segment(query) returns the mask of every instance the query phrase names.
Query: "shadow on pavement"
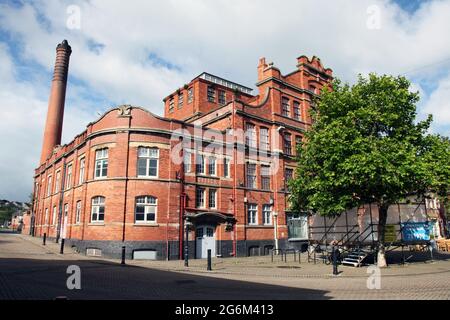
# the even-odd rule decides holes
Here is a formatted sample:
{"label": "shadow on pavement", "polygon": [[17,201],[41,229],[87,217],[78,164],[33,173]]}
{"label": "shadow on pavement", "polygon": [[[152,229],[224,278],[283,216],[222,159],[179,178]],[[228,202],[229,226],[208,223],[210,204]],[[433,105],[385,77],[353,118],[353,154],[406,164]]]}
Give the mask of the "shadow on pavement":
{"label": "shadow on pavement", "polygon": [[[328,291],[306,289],[239,281],[150,269],[136,266],[122,266],[113,262],[76,260],[71,261],[63,260],[41,260],[0,258],[0,299],[7,300],[25,299],[52,300],[57,297],[64,296],[71,300],[84,299],[127,299],[202,300],[288,300],[311,299],[319,300],[328,299],[325,295]],[[81,270],[81,290],[69,290],[66,285],[67,279],[72,275],[66,273],[68,265],[78,265]]]}

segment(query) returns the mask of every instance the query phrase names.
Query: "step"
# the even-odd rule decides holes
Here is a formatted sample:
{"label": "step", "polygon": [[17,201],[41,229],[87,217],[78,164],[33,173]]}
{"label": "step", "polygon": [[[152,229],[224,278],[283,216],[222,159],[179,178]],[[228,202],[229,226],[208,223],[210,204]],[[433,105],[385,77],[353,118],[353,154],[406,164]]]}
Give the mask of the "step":
{"label": "step", "polygon": [[357,267],[361,264],[360,263],[354,262],[343,261],[342,264],[343,265],[350,265],[352,266]]}
{"label": "step", "polygon": [[360,259],[346,258],[342,261],[347,262],[358,262],[358,264],[361,260]]}

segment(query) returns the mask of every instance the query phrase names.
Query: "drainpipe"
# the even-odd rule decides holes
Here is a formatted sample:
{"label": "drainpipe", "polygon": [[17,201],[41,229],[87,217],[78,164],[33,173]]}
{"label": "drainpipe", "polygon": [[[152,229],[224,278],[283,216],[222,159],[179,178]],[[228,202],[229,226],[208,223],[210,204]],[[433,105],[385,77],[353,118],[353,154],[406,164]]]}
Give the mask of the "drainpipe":
{"label": "drainpipe", "polygon": [[[237,145],[233,138],[233,165],[234,169],[233,180],[233,213],[235,220],[236,218],[236,223],[234,224],[232,242],[233,240],[232,254],[235,258],[237,255],[237,221],[238,223],[237,216],[237,191],[236,187],[237,179]],[[232,118],[232,122],[233,134],[236,127],[236,98],[233,103]]]}
{"label": "drainpipe", "polygon": [[56,239],[56,243],[59,243],[59,241],[61,234],[62,223],[63,207],[65,187],[66,164],[66,158],[64,158],[63,163],[62,171],[62,175],[60,191],[59,211],[58,217],[57,234]]}
{"label": "drainpipe", "polygon": [[275,250],[278,250],[279,246],[278,241],[278,213],[277,211],[273,211],[274,223],[274,240]]}
{"label": "drainpipe", "polygon": [[[185,172],[184,163],[184,144],[181,149],[181,157],[182,161],[181,162],[179,178],[180,182],[180,198],[179,227],[179,259],[182,260],[183,258],[183,237],[184,226],[185,204],[185,197],[186,199],[185,191],[185,187],[184,183],[185,177],[184,170]],[[180,138],[180,143],[182,143],[183,145],[183,138]],[[186,242],[188,242],[188,238],[186,236]],[[188,243],[185,244],[188,245]]]}
{"label": "drainpipe", "polygon": [[124,200],[124,204],[123,211],[124,209],[123,218],[123,222],[122,239],[123,246],[126,238],[126,222],[127,202],[127,198],[128,180],[128,176],[129,156],[129,151],[130,137],[131,119],[131,115],[128,119],[128,125],[129,131],[128,129],[126,133],[127,135],[127,150],[126,154],[125,173]]}

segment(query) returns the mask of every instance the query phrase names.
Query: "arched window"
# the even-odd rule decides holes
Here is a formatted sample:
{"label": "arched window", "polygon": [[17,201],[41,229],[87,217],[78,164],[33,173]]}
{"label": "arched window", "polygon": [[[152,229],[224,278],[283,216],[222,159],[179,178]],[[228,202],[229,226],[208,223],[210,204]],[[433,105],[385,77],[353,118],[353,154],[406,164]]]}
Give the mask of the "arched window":
{"label": "arched window", "polygon": [[141,196],[136,198],[135,219],[135,223],[156,223],[157,203],[157,198],[150,196]]}
{"label": "arched window", "polygon": [[91,216],[91,222],[95,223],[96,222],[104,222],[105,210],[105,198],[101,196],[97,196],[93,198],[92,197]]}

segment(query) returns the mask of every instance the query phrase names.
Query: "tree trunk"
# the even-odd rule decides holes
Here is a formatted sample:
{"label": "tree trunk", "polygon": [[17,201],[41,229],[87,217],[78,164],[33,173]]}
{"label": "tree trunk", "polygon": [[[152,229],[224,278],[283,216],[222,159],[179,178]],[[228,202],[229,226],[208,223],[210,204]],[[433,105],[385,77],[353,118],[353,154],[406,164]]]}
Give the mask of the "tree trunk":
{"label": "tree trunk", "polygon": [[377,262],[377,266],[381,268],[387,267],[386,257],[385,252],[385,229],[387,218],[387,214],[389,205],[383,204],[378,206],[379,213],[378,234],[378,249]]}

